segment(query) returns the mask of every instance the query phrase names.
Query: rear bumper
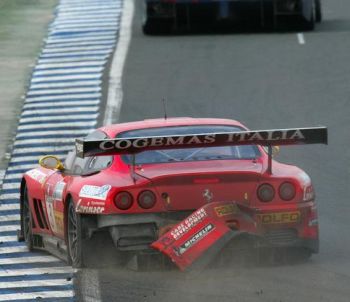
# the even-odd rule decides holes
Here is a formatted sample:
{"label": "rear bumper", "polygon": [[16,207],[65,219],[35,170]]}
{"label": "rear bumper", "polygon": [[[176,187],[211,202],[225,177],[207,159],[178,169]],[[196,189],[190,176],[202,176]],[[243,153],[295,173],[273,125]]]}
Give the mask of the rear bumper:
{"label": "rear bumper", "polygon": [[214,21],[224,21],[243,22],[247,21],[255,23],[257,22],[266,25],[272,24],[274,18],[279,16],[284,18],[293,17],[301,17],[307,20],[310,18],[310,10],[312,10],[312,1],[308,0],[298,0],[297,4],[293,6],[293,2],[289,0],[282,1],[264,0],[201,0],[197,1],[189,0],[163,1],[165,0],[147,0],[147,15],[149,19],[156,18],[173,20],[176,24],[181,23],[190,23]]}
{"label": "rear bumper", "polygon": [[[183,211],[185,212],[162,213],[133,214],[117,215],[97,215],[97,229],[103,229],[108,230],[116,248],[120,250],[147,250],[151,244],[159,238],[159,234],[164,232],[190,215],[192,211]],[[256,223],[254,227],[246,230],[250,237],[254,239],[253,247],[274,247],[278,248],[295,247],[303,247],[308,249],[314,253],[318,253],[319,249],[317,214],[314,203],[307,203],[302,211],[299,209],[301,214],[299,223],[292,223],[276,225],[260,225],[257,216],[253,219]],[[266,213],[276,212],[271,210],[263,212]]]}
{"label": "rear bumper", "polygon": [[97,215],[97,229],[104,229],[109,231],[114,244],[117,249],[125,251],[147,250],[152,242],[158,239],[159,235],[159,231],[168,226],[174,225],[181,221],[191,214],[192,211],[180,211],[182,212],[162,213],[132,214],[114,215]]}
{"label": "rear bumper", "polygon": [[[258,247],[262,247],[283,248],[304,248],[309,250],[313,253],[318,253],[319,251],[319,239],[317,238],[303,238],[295,236],[296,237],[291,237],[288,233],[287,238],[280,237],[278,238],[273,238],[268,234],[264,235],[266,236],[260,237],[258,239]],[[284,231],[289,231],[288,229],[286,230],[280,230],[280,234]]]}

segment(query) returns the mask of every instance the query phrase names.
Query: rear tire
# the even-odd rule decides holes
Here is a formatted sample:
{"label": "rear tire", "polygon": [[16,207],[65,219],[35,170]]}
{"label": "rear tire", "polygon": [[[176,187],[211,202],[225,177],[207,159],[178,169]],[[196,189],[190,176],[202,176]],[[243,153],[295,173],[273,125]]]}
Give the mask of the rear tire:
{"label": "rear tire", "polygon": [[23,232],[24,240],[29,251],[33,251],[33,234],[32,229],[33,221],[33,217],[30,209],[27,185],[25,184],[23,189],[22,218]]}
{"label": "rear tire", "polygon": [[73,201],[70,201],[68,205],[67,216],[68,214],[67,225],[67,234],[68,256],[69,262],[72,266],[77,268],[81,268],[85,266],[83,255],[83,238],[82,233],[81,214],[76,213],[74,203]]}
{"label": "rear tire", "polygon": [[147,35],[153,35],[168,34],[171,32],[172,24],[171,20],[167,19],[158,18],[154,17],[155,18],[150,18],[148,14],[148,10],[147,3],[143,3],[143,12],[142,29],[144,34]]}
{"label": "rear tire", "polygon": [[321,0],[315,0],[315,19],[317,23],[320,23],[322,20],[323,19],[322,8]]}
{"label": "rear tire", "polygon": [[315,26],[315,7],[313,6],[310,13],[310,19],[308,20],[304,20],[302,26],[302,30],[309,31],[310,31],[314,30]]}
{"label": "rear tire", "polygon": [[170,20],[164,19],[166,20],[160,19],[147,19],[142,28],[145,35],[165,35],[170,33],[171,31],[172,24]]}

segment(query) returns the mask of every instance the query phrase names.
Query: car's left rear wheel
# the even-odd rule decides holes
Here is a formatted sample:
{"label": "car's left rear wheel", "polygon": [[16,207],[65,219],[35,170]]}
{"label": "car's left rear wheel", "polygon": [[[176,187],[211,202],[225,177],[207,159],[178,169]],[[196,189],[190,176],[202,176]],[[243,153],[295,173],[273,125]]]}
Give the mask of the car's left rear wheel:
{"label": "car's left rear wheel", "polygon": [[23,191],[22,216],[22,220],[23,232],[24,240],[29,251],[33,251],[33,244],[32,219],[33,219],[30,208],[29,201],[27,186],[25,184]]}
{"label": "car's left rear wheel", "polygon": [[322,12],[322,7],[321,0],[315,0],[315,18],[317,23],[322,22],[323,17]]}
{"label": "car's left rear wheel", "polygon": [[82,245],[83,243],[82,233],[81,218],[80,214],[76,213],[74,203],[73,201],[70,201],[68,207],[67,213],[68,217],[67,224],[67,231],[68,255],[70,263],[73,267],[79,268],[84,266],[83,251]]}

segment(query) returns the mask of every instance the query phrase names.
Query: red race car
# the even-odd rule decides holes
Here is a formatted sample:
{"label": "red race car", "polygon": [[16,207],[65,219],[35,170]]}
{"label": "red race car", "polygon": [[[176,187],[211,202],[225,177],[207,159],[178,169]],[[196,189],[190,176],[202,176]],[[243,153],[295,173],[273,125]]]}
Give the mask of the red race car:
{"label": "red race car", "polygon": [[[77,140],[75,150],[69,153],[64,164],[52,155],[40,159],[40,166],[24,174],[20,190],[21,228],[18,235],[20,240],[24,240],[30,250],[34,248],[45,249],[62,258],[66,259],[76,267],[88,265],[87,246],[98,236],[109,236],[118,252],[138,253],[150,250],[150,246],[189,215],[199,219],[196,210],[213,203],[219,204],[215,209],[218,218],[230,214],[234,205],[243,210],[252,222],[247,227],[236,222],[226,224],[231,229],[242,229],[259,238],[260,242],[272,247],[299,247],[312,253],[318,253],[318,224],[314,190],[309,176],[297,167],[280,163],[272,159],[276,146],[300,144],[327,144],[327,128],[323,127],[250,131],[238,121],[222,119],[172,118],[118,124],[100,128],[81,140]],[[191,251],[194,238],[186,248]],[[180,227],[175,232],[185,231]]]}

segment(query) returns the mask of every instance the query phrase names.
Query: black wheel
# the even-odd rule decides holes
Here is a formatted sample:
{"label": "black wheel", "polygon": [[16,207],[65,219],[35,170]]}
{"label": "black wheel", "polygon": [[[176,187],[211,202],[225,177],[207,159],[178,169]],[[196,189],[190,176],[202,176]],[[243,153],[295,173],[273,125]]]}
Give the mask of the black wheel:
{"label": "black wheel", "polygon": [[302,26],[302,30],[309,31],[310,31],[314,30],[315,26],[315,10],[316,9],[312,8],[310,13],[310,17],[309,20],[304,20]]}
{"label": "black wheel", "polygon": [[165,35],[170,33],[171,32],[172,22],[166,19],[165,20],[159,19],[147,19],[143,25],[142,30],[143,28],[143,33],[146,35]]}
{"label": "black wheel", "polygon": [[70,264],[74,267],[80,268],[84,266],[83,255],[83,247],[82,249],[83,242],[82,233],[81,218],[80,214],[76,213],[73,201],[70,201],[68,207],[67,216],[68,214],[67,227],[68,251],[68,256]]}
{"label": "black wheel", "polygon": [[149,17],[148,8],[149,10],[147,3],[143,2],[143,12],[142,29],[144,34],[147,35],[155,35],[168,34],[171,32],[172,24],[171,19],[163,18],[152,17],[152,18]]}
{"label": "black wheel", "polygon": [[31,212],[29,203],[28,192],[26,184],[24,186],[23,193],[22,214],[22,218],[23,236],[24,240],[29,251],[33,251],[33,241],[32,224],[33,218]]}
{"label": "black wheel", "polygon": [[315,0],[315,19],[317,23],[321,22],[323,18],[322,13],[322,7],[321,0]]}

